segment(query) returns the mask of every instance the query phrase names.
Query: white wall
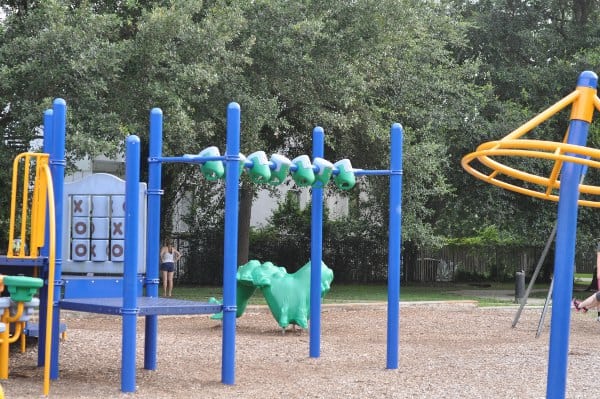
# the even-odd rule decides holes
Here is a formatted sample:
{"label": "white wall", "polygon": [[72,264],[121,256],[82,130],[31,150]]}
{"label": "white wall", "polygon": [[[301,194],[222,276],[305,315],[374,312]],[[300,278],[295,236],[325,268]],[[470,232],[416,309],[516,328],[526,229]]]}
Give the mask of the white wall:
{"label": "white wall", "polygon": [[[306,188],[297,188],[294,186],[291,188],[284,184],[279,185],[281,186],[277,186],[277,194],[272,194],[267,190],[263,190],[259,191],[257,199],[253,203],[251,219],[250,223],[252,227],[261,227],[266,225],[273,212],[277,209],[279,203],[283,202],[286,198],[287,192],[291,189],[298,191],[300,195],[300,205],[302,209],[308,205],[311,198],[310,189]],[[348,214],[348,198],[335,195],[326,197],[325,203],[329,211],[329,218],[335,220]]]}
{"label": "white wall", "polygon": [[[284,183],[276,187],[276,192],[272,194],[269,190],[265,189],[260,190],[257,197],[253,202],[251,219],[250,223],[252,227],[261,227],[267,225],[268,221],[272,214],[277,208],[279,203],[284,201],[289,190],[293,190],[299,193],[300,206],[304,209],[310,201],[310,188],[299,188],[292,184],[288,185]],[[65,177],[65,182],[70,182],[78,180],[93,173],[110,173],[122,178],[124,178],[124,162],[121,160],[111,160],[105,157],[98,157],[91,160],[87,158],[76,163],[78,171]],[[329,217],[335,220],[348,214],[348,199],[344,196],[335,195],[326,197],[326,205],[329,211]],[[181,201],[174,213],[174,220],[173,227],[176,232],[185,232],[188,228],[182,220],[180,216],[186,212],[185,205],[185,201]]]}

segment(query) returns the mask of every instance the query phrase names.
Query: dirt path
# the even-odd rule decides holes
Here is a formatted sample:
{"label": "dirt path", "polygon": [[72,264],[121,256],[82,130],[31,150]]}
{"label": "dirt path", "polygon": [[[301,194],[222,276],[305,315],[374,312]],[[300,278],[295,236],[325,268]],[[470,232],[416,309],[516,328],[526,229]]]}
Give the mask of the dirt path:
{"label": "dirt path", "polygon": [[[51,383],[51,397],[64,398],[315,398],[540,398],[545,396],[549,330],[548,324],[540,338],[534,338],[541,310],[526,308],[516,329],[511,329],[515,309],[493,309],[477,308],[469,303],[453,304],[442,303],[431,305],[402,305],[400,320],[400,369],[386,371],[386,305],[324,307],[322,318],[321,358],[308,357],[308,332],[282,334],[266,307],[251,309],[238,320],[236,348],[236,385],[230,386],[221,385],[221,324],[204,316],[159,317],[159,348],[158,371],[143,370],[143,318],[138,325],[137,392],[133,395],[120,393],[120,372],[121,318],[77,313],[67,314],[68,338],[61,345],[60,361],[61,377]],[[597,352],[593,349],[597,343],[600,325],[591,314],[574,314],[572,318],[567,396],[571,398],[589,398],[597,396],[597,373],[591,365],[597,363]],[[25,354],[11,353],[10,379],[2,383],[8,399],[42,397],[42,369],[36,367],[37,350],[32,345]]]}

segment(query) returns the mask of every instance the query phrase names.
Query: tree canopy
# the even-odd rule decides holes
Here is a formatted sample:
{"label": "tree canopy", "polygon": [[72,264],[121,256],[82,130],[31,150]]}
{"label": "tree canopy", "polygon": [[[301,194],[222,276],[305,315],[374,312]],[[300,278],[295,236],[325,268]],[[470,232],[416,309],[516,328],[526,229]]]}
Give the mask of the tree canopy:
{"label": "tree canopy", "polygon": [[[196,153],[206,146],[224,143],[225,106],[232,100],[242,104],[242,152],[260,150],[293,156],[309,153],[311,129],[319,124],[325,129],[327,159],[349,158],[357,168],[385,168],[389,159],[389,126],[400,121],[405,129],[403,228],[405,242],[415,245],[439,245],[447,237],[467,237],[491,225],[520,242],[545,242],[555,218],[555,206],[477,182],[460,168],[460,158],[485,140],[498,139],[573,90],[577,75],[585,69],[598,70],[600,59],[599,0],[548,1],[370,0],[288,1],[161,0],[148,1],[0,0],[6,15],[0,26],[0,128],[5,136],[1,151],[2,181],[15,153],[23,150],[39,132],[42,113],[56,96],[66,99],[69,109],[67,148],[70,163],[83,157],[120,154],[125,136],[138,133],[146,143],[148,111],[154,106],[164,109],[164,154]],[[191,193],[200,210],[193,218],[214,218],[215,189],[188,168],[174,165],[164,168],[165,212],[168,216],[183,193]],[[359,225],[376,229],[386,213],[386,192],[383,179],[359,183],[371,196],[354,216],[370,221]],[[581,234],[590,241],[599,220],[594,210],[583,210]],[[563,137],[567,118],[537,128],[537,136]],[[0,206],[5,213],[8,196],[0,193]],[[591,142],[598,143],[598,127],[592,128]],[[590,173],[589,182],[599,180],[595,173]]]}

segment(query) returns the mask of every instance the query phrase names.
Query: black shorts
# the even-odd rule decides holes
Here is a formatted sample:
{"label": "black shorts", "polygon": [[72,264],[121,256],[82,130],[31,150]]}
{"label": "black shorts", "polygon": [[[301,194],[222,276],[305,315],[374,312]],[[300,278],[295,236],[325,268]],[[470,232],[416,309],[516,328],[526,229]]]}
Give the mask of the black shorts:
{"label": "black shorts", "polygon": [[160,265],[160,269],[161,271],[174,272],[175,267],[173,262],[165,262]]}

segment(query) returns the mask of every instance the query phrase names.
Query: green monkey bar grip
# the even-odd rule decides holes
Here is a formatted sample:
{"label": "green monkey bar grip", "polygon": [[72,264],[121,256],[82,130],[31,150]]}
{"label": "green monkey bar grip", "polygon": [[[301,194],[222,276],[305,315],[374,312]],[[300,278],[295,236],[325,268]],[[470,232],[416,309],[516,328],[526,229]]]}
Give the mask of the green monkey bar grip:
{"label": "green monkey bar grip", "polygon": [[338,169],[339,173],[334,178],[334,182],[337,187],[343,190],[349,190],[353,188],[356,184],[355,175],[349,159],[342,159],[334,164],[334,167]]}
{"label": "green monkey bar grip", "polygon": [[3,276],[3,283],[8,289],[11,299],[16,302],[28,302],[32,300],[33,296],[43,285],[43,279],[24,276]]}
{"label": "green monkey bar grip", "polygon": [[296,171],[292,172],[292,177],[298,187],[307,187],[312,185],[315,181],[315,177],[312,165],[310,159],[307,155],[301,155],[292,160],[292,163],[296,165],[297,167]]}

